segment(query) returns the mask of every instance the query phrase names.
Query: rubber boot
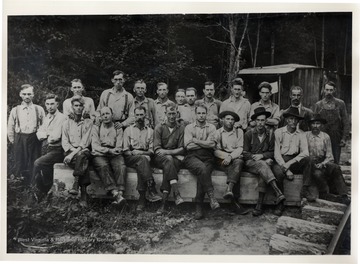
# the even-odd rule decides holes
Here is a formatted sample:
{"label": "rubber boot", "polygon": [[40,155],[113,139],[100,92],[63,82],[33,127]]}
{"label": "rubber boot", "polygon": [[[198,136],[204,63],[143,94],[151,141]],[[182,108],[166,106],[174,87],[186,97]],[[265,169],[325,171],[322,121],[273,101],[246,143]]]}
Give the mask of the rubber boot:
{"label": "rubber boot", "polygon": [[73,195],[77,195],[78,194],[79,184],[79,176],[74,176],[74,182],[71,190],[69,190],[69,193]]}
{"label": "rubber boot", "polygon": [[88,201],[88,196],[86,188],[86,186],[81,186],[81,194],[80,201],[79,203],[81,207],[86,207],[88,206],[87,199]]}
{"label": "rubber boot", "polygon": [[197,202],[196,205],[196,210],[194,218],[195,220],[199,220],[203,218],[204,217],[202,207],[202,202]]}
{"label": "rubber boot", "polygon": [[272,180],[270,183],[270,185],[273,189],[275,193],[276,197],[276,204],[278,204],[282,201],[286,199],[282,192],[281,191],[278,187],[275,180]]}
{"label": "rubber boot", "polygon": [[146,201],[145,194],[147,192],[143,191],[139,191],[139,202],[136,208],[137,213],[138,212],[140,212],[144,211],[145,207],[145,199]]}
{"label": "rubber boot", "polygon": [[207,193],[210,200],[210,206],[212,210],[214,210],[220,207],[220,206],[214,195],[214,194],[213,190],[209,191]]}
{"label": "rubber boot", "polygon": [[259,216],[263,214],[263,202],[265,195],[265,193],[263,192],[259,192],[259,196],[256,207],[255,208],[252,213],[253,216]]}
{"label": "rubber boot", "polygon": [[229,182],[229,183],[226,190],[224,195],[223,196],[224,199],[229,200],[234,198],[234,195],[232,190],[233,190],[234,183],[233,182]]}
{"label": "rubber boot", "polygon": [[169,196],[169,192],[165,191],[163,191],[161,205],[159,209],[157,211],[158,214],[161,214],[165,212],[165,208],[166,204],[167,201]]}

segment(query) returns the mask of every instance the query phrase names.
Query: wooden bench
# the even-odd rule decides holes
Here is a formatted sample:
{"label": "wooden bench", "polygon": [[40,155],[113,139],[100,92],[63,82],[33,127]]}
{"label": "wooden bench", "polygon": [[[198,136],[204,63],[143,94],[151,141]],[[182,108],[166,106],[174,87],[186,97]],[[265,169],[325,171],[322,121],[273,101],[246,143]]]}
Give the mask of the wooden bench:
{"label": "wooden bench", "polygon": [[[258,178],[256,175],[246,172],[242,172],[240,180],[240,203],[247,204],[256,204],[258,197]],[[73,170],[62,163],[58,163],[54,165],[54,183],[53,190],[55,194],[61,191],[68,191],[72,187],[74,178],[72,174]],[[193,202],[196,192],[196,177],[187,170],[182,168],[178,174],[179,178],[179,189],[182,196],[185,201],[189,202]],[[301,199],[302,175],[296,175],[293,181],[284,180],[284,193],[287,199],[285,203],[286,205],[295,206],[301,206]],[[214,170],[212,174],[212,180],[215,191],[215,196],[219,202],[226,203],[230,202],[222,197],[226,188],[226,174],[222,171]],[[124,197],[129,200],[138,200],[138,193],[136,189],[137,183],[137,174],[135,169],[127,168],[126,187]],[[89,195],[94,198],[102,198],[109,197],[96,173],[91,168],[89,173],[90,173],[91,184],[87,188]],[[162,170],[153,167],[153,175],[158,191],[162,181]],[[269,186],[265,198],[264,203],[269,205],[274,204],[275,197],[270,187]],[[173,196],[171,194],[169,200],[173,200]],[[207,202],[207,196],[205,200]]]}

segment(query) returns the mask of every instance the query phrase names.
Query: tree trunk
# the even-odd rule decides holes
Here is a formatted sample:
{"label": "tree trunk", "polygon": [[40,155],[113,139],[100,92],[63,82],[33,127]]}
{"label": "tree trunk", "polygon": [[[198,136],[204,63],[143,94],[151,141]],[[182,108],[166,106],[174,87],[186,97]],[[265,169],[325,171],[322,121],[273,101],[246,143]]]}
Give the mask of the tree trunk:
{"label": "tree trunk", "polygon": [[274,61],[275,45],[275,36],[274,32],[272,32],[271,37],[271,60],[270,65],[274,65]]}
{"label": "tree trunk", "polygon": [[247,31],[249,16],[249,14],[248,13],[246,17],[244,29],[242,34],[241,39],[238,46],[236,56],[235,71],[234,75],[235,77],[237,73],[240,69],[240,62],[242,51],[242,46],[245,36],[245,35]]}
{"label": "tree trunk", "polygon": [[229,30],[230,44],[231,42],[230,49],[229,59],[228,78],[228,83],[230,83],[234,76],[235,67],[236,57],[236,36],[238,20],[237,19],[233,14],[230,14],[229,17]]}
{"label": "tree trunk", "polygon": [[256,67],[257,59],[258,50],[260,37],[260,33],[261,21],[259,17],[258,21],[257,34],[256,49],[255,47],[254,60],[253,67]]}
{"label": "tree trunk", "polygon": [[272,255],[320,255],[326,253],[326,245],[320,244],[311,243],[300,240],[293,239],[279,234],[276,234],[271,237],[270,244],[269,253]]}
{"label": "tree trunk", "polygon": [[325,39],[325,32],[324,34],[325,28],[325,23],[324,25],[325,20],[325,16],[323,14],[322,23],[322,33],[321,48],[321,68],[324,68],[324,55]]}
{"label": "tree trunk", "polygon": [[283,216],[278,219],[276,229],[277,227],[277,233],[291,238],[303,240],[307,242],[321,244],[329,244],[336,230],[336,226],[317,223],[307,221],[295,218]]}
{"label": "tree trunk", "polygon": [[252,47],[249,34],[247,30],[247,36],[249,47],[250,52],[251,62],[253,66],[254,67],[255,67],[254,64],[254,56]]}
{"label": "tree trunk", "polygon": [[347,50],[348,34],[347,26],[346,24],[345,33],[345,38],[344,53],[344,75],[346,75],[347,71],[347,66],[346,68],[347,63],[346,62],[347,54]]}

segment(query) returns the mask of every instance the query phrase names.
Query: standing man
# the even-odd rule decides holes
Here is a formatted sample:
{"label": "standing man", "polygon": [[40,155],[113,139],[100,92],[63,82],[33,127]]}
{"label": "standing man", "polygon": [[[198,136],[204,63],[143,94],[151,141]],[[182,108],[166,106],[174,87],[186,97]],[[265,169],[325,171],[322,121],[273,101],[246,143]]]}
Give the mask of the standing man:
{"label": "standing man", "polygon": [[204,98],[196,101],[195,104],[198,105],[205,105],[207,109],[207,117],[206,119],[208,123],[213,124],[217,129],[220,126],[219,121],[218,115],[220,111],[220,107],[222,103],[221,101],[214,98],[215,90],[214,83],[209,81],[205,83],[205,87],[203,90],[204,94]]}
{"label": "standing man", "polygon": [[113,120],[116,129],[124,128],[130,125],[126,121],[129,116],[129,111],[133,104],[134,99],[132,95],[128,92],[127,92],[123,86],[126,80],[125,75],[122,71],[117,70],[113,72],[113,76],[112,81],[114,86],[111,88],[103,91],[100,97],[99,104],[97,108],[98,115],[96,124],[99,124],[101,120],[99,116],[100,110],[105,106],[110,107],[113,111]]}
{"label": "standing man", "polygon": [[74,115],[74,119],[67,119],[62,128],[62,147],[65,153],[64,164],[74,169],[73,176],[74,174],[74,183],[72,188],[69,193],[77,196],[79,187],[80,185],[81,193],[80,206],[87,207],[87,196],[86,187],[90,184],[90,180],[88,172],[88,166],[90,154],[91,132],[93,125],[93,121],[90,119],[83,119],[83,112],[85,102],[81,96],[75,96],[71,99],[72,109]]}
{"label": "standing man", "polygon": [[63,150],[61,144],[62,126],[66,119],[65,115],[58,111],[58,107],[61,99],[55,94],[47,94],[45,100],[45,105],[47,112],[42,125],[39,128],[36,134],[37,138],[42,142],[43,147],[47,151],[39,158],[34,161],[33,177],[37,189],[35,194],[38,201],[42,200],[51,188],[53,184],[53,164],[62,162],[64,159]]}
{"label": "standing man", "polygon": [[138,180],[137,190],[138,190],[140,196],[138,205],[136,209],[138,212],[145,210],[145,198],[146,190],[148,190],[148,200],[151,202],[155,202],[162,199],[157,193],[150,163],[150,156],[153,155],[153,130],[149,127],[145,125],[146,110],[142,105],[134,109],[135,119],[135,124],[131,125],[125,129],[124,134],[123,148],[125,160],[127,166],[136,169]]}
{"label": "standing man", "polygon": [[232,95],[226,100],[222,103],[220,108],[220,112],[226,111],[226,110],[235,112],[239,117],[239,119],[235,124],[235,128],[240,128],[244,131],[247,129],[250,112],[251,105],[248,99],[247,99],[243,97],[244,89],[244,83],[242,79],[241,78],[237,78],[232,81],[231,85],[231,89]]}
{"label": "standing man", "polygon": [[347,196],[347,187],[344,180],[340,166],[334,163],[331,146],[331,141],[329,135],[321,131],[321,126],[326,124],[326,120],[322,118],[319,114],[315,114],[313,118],[310,121],[311,131],[305,132],[309,149],[309,153],[312,163],[312,176],[319,190],[319,198],[342,203],[349,204],[350,202]]}
{"label": "standing man", "polygon": [[270,185],[274,191],[276,196],[276,203],[278,204],[285,200],[285,197],[282,192],[278,187],[272,168],[274,155],[274,145],[275,141],[273,133],[265,128],[266,119],[272,114],[266,111],[264,107],[259,107],[255,109],[254,114],[251,116],[251,120],[255,121],[256,125],[254,129],[250,130],[245,133],[243,154],[245,159],[246,171],[254,174],[259,175],[258,188],[259,195],[257,204],[253,212],[253,216],[260,216],[263,212],[263,201],[265,196],[267,185]]}
{"label": "standing man", "polygon": [[[71,91],[73,92],[73,96],[81,96],[85,102],[84,106],[84,110],[83,112],[84,118],[90,118],[95,121],[96,114],[94,102],[92,98],[83,96],[83,91],[84,93],[85,89],[80,79],[75,79],[71,81]],[[66,117],[70,116],[72,119],[74,115],[72,111],[71,98],[67,98],[63,103],[63,112]]]}
{"label": "standing man", "polygon": [[196,210],[195,219],[199,219],[203,218],[202,205],[205,194],[207,194],[210,200],[210,204],[212,211],[220,207],[220,206],[214,195],[214,189],[212,183],[211,174],[213,170],[215,160],[214,159],[213,152],[216,144],[215,139],[215,135],[216,129],[214,125],[209,123],[206,121],[207,111],[207,107],[204,105],[198,105],[195,110],[197,118],[196,122],[190,124],[185,127],[184,138],[184,145],[188,153],[187,154],[184,160],[184,165],[191,173],[197,177],[197,191],[195,199],[196,205]]}
{"label": "standing man", "polygon": [[92,131],[92,137],[91,142],[93,159],[92,160],[94,168],[104,185],[106,191],[110,192],[115,199],[114,204],[122,204],[127,201],[123,198],[123,193],[125,190],[125,184],[126,168],[124,158],[122,154],[123,133],[123,129],[115,129],[115,126],[112,120],[113,113],[111,108],[107,107],[103,107],[100,112],[102,123],[98,126],[93,126]]}
{"label": "standing man", "polygon": [[154,100],[151,98],[145,97],[146,92],[147,92],[146,84],[143,80],[139,80],[135,82],[133,92],[134,90],[135,95],[134,102],[130,108],[129,111],[129,118],[124,122],[126,127],[135,123],[134,110],[136,107],[143,106],[146,110],[145,124],[149,127],[154,129],[155,123],[156,112]]}
{"label": "standing man", "polygon": [[[312,117],[314,112],[310,109],[303,106],[302,103],[303,90],[301,87],[297,86],[292,86],[290,90],[290,97],[291,103],[290,107],[294,107],[298,109],[299,115],[303,117],[304,119],[299,121],[299,125],[298,123],[299,128],[303,131],[308,131],[309,129],[309,121]],[[289,110],[289,108],[286,109],[281,111],[281,120],[279,124],[279,127],[283,127],[283,126],[287,125],[284,117],[282,116],[283,112],[285,112]]]}
{"label": "standing man", "polygon": [[[297,108],[290,107],[290,109],[282,115],[286,118],[287,125],[276,130],[275,131],[275,143],[274,156],[277,163],[273,168],[274,173],[277,178],[280,189],[283,191],[283,181],[285,177],[290,181],[294,179],[294,173],[303,174],[303,196],[309,201],[314,201],[315,199],[309,191],[310,179],[310,161],[307,142],[305,134],[303,131],[298,129],[299,120],[304,118],[300,116]],[[281,201],[278,205],[275,212],[277,215],[281,215],[285,205]]]}
{"label": "standing man", "polygon": [[[271,128],[276,129],[279,123],[280,119],[280,110],[278,105],[271,101],[271,97],[272,93],[271,92],[272,88],[269,82],[262,82],[258,87],[260,97],[261,97],[260,101],[256,102],[251,105],[250,114],[251,117],[254,113],[254,110],[259,107],[264,107],[266,111],[271,112],[271,117],[267,118],[266,125]],[[255,127],[256,123],[255,121],[251,120],[250,121],[250,125],[251,127]]]}
{"label": "standing man", "polygon": [[346,139],[348,136],[350,127],[347,113],[345,104],[343,100],[333,97],[336,91],[336,87],[335,83],[330,81],[325,85],[324,89],[324,93],[325,97],[321,100],[316,103],[314,112],[318,114],[328,122],[322,126],[322,131],[326,133],[330,136],[332,146],[332,150],[335,162],[337,164],[339,163],[341,151],[341,147],[345,146]]}
{"label": "standing man", "polygon": [[184,105],[178,106],[178,110],[180,114],[180,119],[183,120],[185,126],[186,125],[192,123],[196,121],[195,106],[195,102],[197,98],[197,92],[195,88],[194,87],[190,87],[185,90],[186,100],[187,101]]}
{"label": "standing man", "polygon": [[[219,114],[219,118],[222,119],[223,126],[216,131],[215,135],[216,147],[214,153],[216,161],[216,165],[227,174],[227,187],[225,192],[223,196],[224,199],[228,199],[235,203],[233,188],[240,180],[240,174],[242,171],[244,164],[242,157],[243,147],[243,131],[239,128],[235,128],[234,124],[240,120],[239,116],[235,112],[229,111],[224,111]],[[248,211],[240,207],[238,212],[241,214],[247,213]],[[241,205],[235,204],[239,207]]]}
{"label": "standing man", "polygon": [[14,169],[15,167],[14,175],[18,178],[23,177],[25,185],[29,186],[32,182],[33,164],[36,159],[41,156],[41,144],[37,138],[36,133],[43,122],[45,115],[44,109],[40,105],[33,104],[34,92],[34,88],[29,84],[25,84],[21,86],[19,95],[22,99],[22,103],[12,109],[9,116],[7,132],[8,132],[8,137],[10,144],[13,144],[14,162]]}
{"label": "standing man", "polygon": [[157,93],[158,97],[155,101],[156,116],[155,121],[155,125],[163,123],[166,119],[165,109],[167,104],[172,101],[168,99],[168,92],[169,92],[167,84],[163,82],[159,82],[158,84],[157,82]]}
{"label": "standing man", "polygon": [[178,173],[181,167],[182,161],[184,158],[184,126],[177,123],[176,119],[177,113],[177,106],[171,102],[166,107],[166,114],[167,118],[165,123],[156,125],[154,136],[155,165],[163,170],[163,180],[160,188],[163,194],[162,203],[159,212],[165,212],[165,205],[171,190],[173,190],[176,206],[184,202],[180,194],[178,187]]}

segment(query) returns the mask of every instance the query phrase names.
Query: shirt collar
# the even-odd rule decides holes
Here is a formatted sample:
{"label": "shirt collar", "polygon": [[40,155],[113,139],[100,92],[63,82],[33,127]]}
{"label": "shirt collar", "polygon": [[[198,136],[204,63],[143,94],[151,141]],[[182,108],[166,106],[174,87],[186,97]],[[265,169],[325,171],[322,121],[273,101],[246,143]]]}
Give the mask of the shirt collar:
{"label": "shirt collar", "polygon": [[163,102],[159,102],[161,101],[157,98],[154,102],[157,104],[162,104],[163,105],[168,103],[169,99],[168,98],[165,102],[161,103]]}
{"label": "shirt collar", "polygon": [[134,102],[140,103],[144,103],[142,102],[147,103],[148,103],[148,99],[146,96],[145,99],[142,101],[138,101],[136,97],[134,98]]}
{"label": "shirt collar", "polygon": [[33,103],[32,101],[30,104],[27,105],[25,102],[22,102],[21,105],[22,105],[22,109],[28,108],[32,109],[34,104]]}
{"label": "shirt collar", "polygon": [[284,126],[283,128],[283,132],[285,132],[289,134],[296,134],[300,133],[299,129],[297,127],[294,133],[290,133],[287,129],[287,126]]}
{"label": "shirt collar", "polygon": [[49,118],[52,116],[55,118],[59,112],[59,111],[57,108],[55,112],[53,115],[49,115],[51,114],[49,113],[48,112],[46,116]]}
{"label": "shirt collar", "polygon": [[149,128],[145,125],[142,129],[141,129],[135,121],[135,124],[132,125],[137,128],[141,131],[141,130],[145,130]]}
{"label": "shirt collar", "polygon": [[115,94],[116,93],[120,93],[121,94],[126,92],[125,88],[123,86],[123,88],[122,92],[117,92],[116,88],[114,87],[113,87],[108,91],[111,93]]}
{"label": "shirt collar", "polygon": [[205,127],[209,127],[209,123],[207,122],[206,121],[204,126],[202,126],[198,125],[197,121],[194,122],[194,127],[202,127],[200,128]]}

